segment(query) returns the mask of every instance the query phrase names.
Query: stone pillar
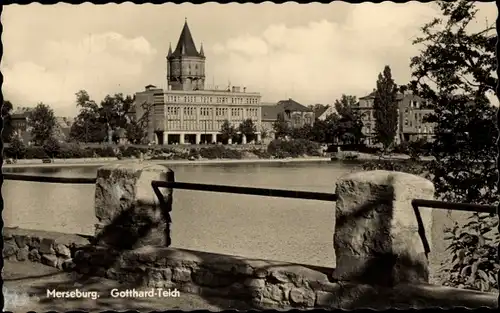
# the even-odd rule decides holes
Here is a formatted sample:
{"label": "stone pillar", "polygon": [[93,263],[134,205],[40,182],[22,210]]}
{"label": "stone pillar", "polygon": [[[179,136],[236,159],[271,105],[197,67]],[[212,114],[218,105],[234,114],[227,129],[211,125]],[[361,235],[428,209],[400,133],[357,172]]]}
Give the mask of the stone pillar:
{"label": "stone pillar", "polygon": [[179,144],[185,144],[185,135],[184,133],[180,133],[179,136],[180,136],[179,140]]}
{"label": "stone pillar", "polygon": [[198,146],[201,142],[201,133],[196,133],[196,140],[195,142]]}
{"label": "stone pillar", "polygon": [[[338,197],[335,211],[334,246],[336,258],[336,266],[333,277],[338,280],[380,285],[391,285],[399,283],[406,283],[427,282],[429,273],[428,262],[422,239],[419,234],[419,225],[418,221],[411,203],[412,199],[433,199],[434,193],[434,186],[429,180],[410,174],[398,172],[377,170],[350,174],[337,181],[336,186],[336,193]],[[421,218],[423,223],[420,227],[424,231],[430,243],[432,220],[430,208],[419,208]]]}
{"label": "stone pillar", "polygon": [[216,143],[217,141],[217,134],[216,133],[212,133],[211,138],[212,136],[212,142],[210,143]]}
{"label": "stone pillar", "polygon": [[163,143],[164,145],[168,145],[168,136],[169,136],[167,131],[164,131],[163,134]]}
{"label": "stone pillar", "polygon": [[242,134],[242,144],[246,144],[247,142],[247,140],[246,135]]}
{"label": "stone pillar", "polygon": [[98,169],[97,174],[95,197],[95,213],[97,218],[95,243],[100,246],[106,246],[121,249],[135,249],[146,245],[163,246],[168,246],[170,242],[169,229],[172,191],[166,188],[159,189],[163,199],[161,204],[150,183],[154,180],[164,181],[168,179],[173,180],[173,172],[165,166],[143,162],[130,161],[110,164]]}
{"label": "stone pillar", "polygon": [[157,144],[159,144],[157,132],[156,134],[154,131],[153,135],[154,139],[154,143]]}

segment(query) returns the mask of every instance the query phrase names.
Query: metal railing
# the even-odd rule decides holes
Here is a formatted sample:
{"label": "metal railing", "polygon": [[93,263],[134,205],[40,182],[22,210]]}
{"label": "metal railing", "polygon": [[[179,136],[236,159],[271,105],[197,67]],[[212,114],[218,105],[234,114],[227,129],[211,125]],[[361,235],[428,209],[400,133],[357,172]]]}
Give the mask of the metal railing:
{"label": "metal railing", "polygon": [[96,178],[72,178],[60,177],[40,176],[16,174],[3,173],[3,180],[23,181],[32,182],[49,183],[72,184],[96,184]]}
{"label": "metal railing", "polygon": [[[225,193],[260,196],[324,201],[335,202],[339,198],[336,194],[316,192],[276,189],[220,185],[178,182],[175,181],[174,172],[168,172],[166,181],[152,181],[151,186],[161,205],[166,205],[171,211],[171,203],[165,203],[164,197],[159,188],[179,189],[197,191]],[[433,200],[415,199],[411,201],[418,224],[418,232],[423,243],[426,256],[430,251],[430,246],[427,239],[422,219],[420,214],[419,207],[426,207],[436,209],[442,209],[495,214],[497,211],[497,207],[492,205],[484,205],[461,203],[448,202]],[[75,184],[96,184],[96,178],[77,178],[55,177],[12,174],[3,174],[4,180],[22,181],[48,183]]]}

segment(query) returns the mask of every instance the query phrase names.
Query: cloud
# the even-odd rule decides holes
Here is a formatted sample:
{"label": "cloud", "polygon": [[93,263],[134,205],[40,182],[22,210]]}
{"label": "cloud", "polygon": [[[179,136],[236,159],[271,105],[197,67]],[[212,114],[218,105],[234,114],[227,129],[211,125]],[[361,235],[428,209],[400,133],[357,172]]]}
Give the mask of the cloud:
{"label": "cloud", "polygon": [[230,77],[231,81],[240,83],[264,93],[269,100],[275,100],[298,96],[305,103],[312,103],[316,102],[331,103],[344,92],[361,96],[373,89],[378,74],[385,65],[390,65],[397,83],[406,83],[410,77],[409,64],[410,57],[416,55],[416,48],[411,44],[411,40],[418,32],[420,27],[435,16],[436,11],[428,4],[412,3],[398,4],[390,3],[376,4],[366,3],[362,5],[356,5],[344,23],[339,24],[324,20],[312,22],[304,26],[288,27],[283,24],[271,25],[260,34],[239,36],[216,44],[211,51],[217,59],[208,61],[215,63],[213,70],[216,77]]}
{"label": "cloud", "polygon": [[74,106],[75,94],[79,89],[85,89],[98,101],[108,92],[119,90],[123,92],[133,93],[137,87],[131,78],[142,75],[145,64],[151,61],[156,54],[155,50],[144,37],[127,38],[118,33],[112,32],[108,32],[89,36],[73,41],[46,41],[40,48],[36,61],[30,60],[16,60],[14,55],[7,55],[6,62],[2,62],[2,71],[4,75],[4,96],[17,105],[27,106],[42,102],[49,104],[59,113],[66,114],[73,114],[76,110]]}

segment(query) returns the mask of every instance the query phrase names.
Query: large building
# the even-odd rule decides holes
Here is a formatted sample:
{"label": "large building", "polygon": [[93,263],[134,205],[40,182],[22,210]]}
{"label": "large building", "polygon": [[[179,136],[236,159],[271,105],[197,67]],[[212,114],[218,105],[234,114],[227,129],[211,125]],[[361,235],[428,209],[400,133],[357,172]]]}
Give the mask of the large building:
{"label": "large building", "polygon": [[[429,140],[433,137],[434,124],[430,123],[424,123],[423,118],[434,110],[428,108],[427,103],[421,98],[409,93],[397,94],[398,108],[398,133],[396,137],[396,143],[416,140],[422,138]],[[359,98],[359,101],[355,109],[360,112],[363,125],[362,131],[365,136],[365,142],[369,145],[375,144],[375,121],[374,108],[375,90],[367,96]]]}
{"label": "large building", "polygon": [[[136,93],[135,112],[137,120],[144,115],[143,104],[151,104],[153,108],[149,117],[147,139],[158,144],[185,144],[216,143],[221,142],[220,129],[226,119],[232,125],[237,128],[244,120],[251,119],[257,128],[256,140],[261,142],[261,94],[254,92],[247,92],[246,87],[234,86],[223,88],[205,89],[205,57],[202,45],[197,49],[186,20],[175,50],[170,47],[167,56],[167,69],[166,78],[168,89],[164,90],[151,85],[147,86],[144,91]],[[247,139],[242,135],[241,143],[246,143]]]}

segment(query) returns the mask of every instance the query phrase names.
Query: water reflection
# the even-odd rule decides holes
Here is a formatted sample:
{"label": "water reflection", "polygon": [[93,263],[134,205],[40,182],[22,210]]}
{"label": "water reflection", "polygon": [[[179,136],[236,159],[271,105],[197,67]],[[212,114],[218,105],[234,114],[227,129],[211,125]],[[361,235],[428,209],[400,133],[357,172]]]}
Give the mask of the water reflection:
{"label": "water reflection", "polygon": [[[333,203],[305,200],[285,199],[194,191],[179,190],[174,193],[172,238],[173,246],[208,251],[329,266],[333,264],[332,242]],[[3,214],[5,225],[36,229],[92,234],[96,222],[93,205],[95,189],[93,185],[48,184],[29,182],[5,181],[2,192],[5,204]],[[351,171],[354,167],[339,163],[286,163],[276,164],[171,165],[178,181],[301,190],[324,192],[334,192],[335,180]],[[20,174],[66,177],[95,177],[98,167],[67,167],[61,168],[45,167],[41,168],[11,168],[3,171]]]}

